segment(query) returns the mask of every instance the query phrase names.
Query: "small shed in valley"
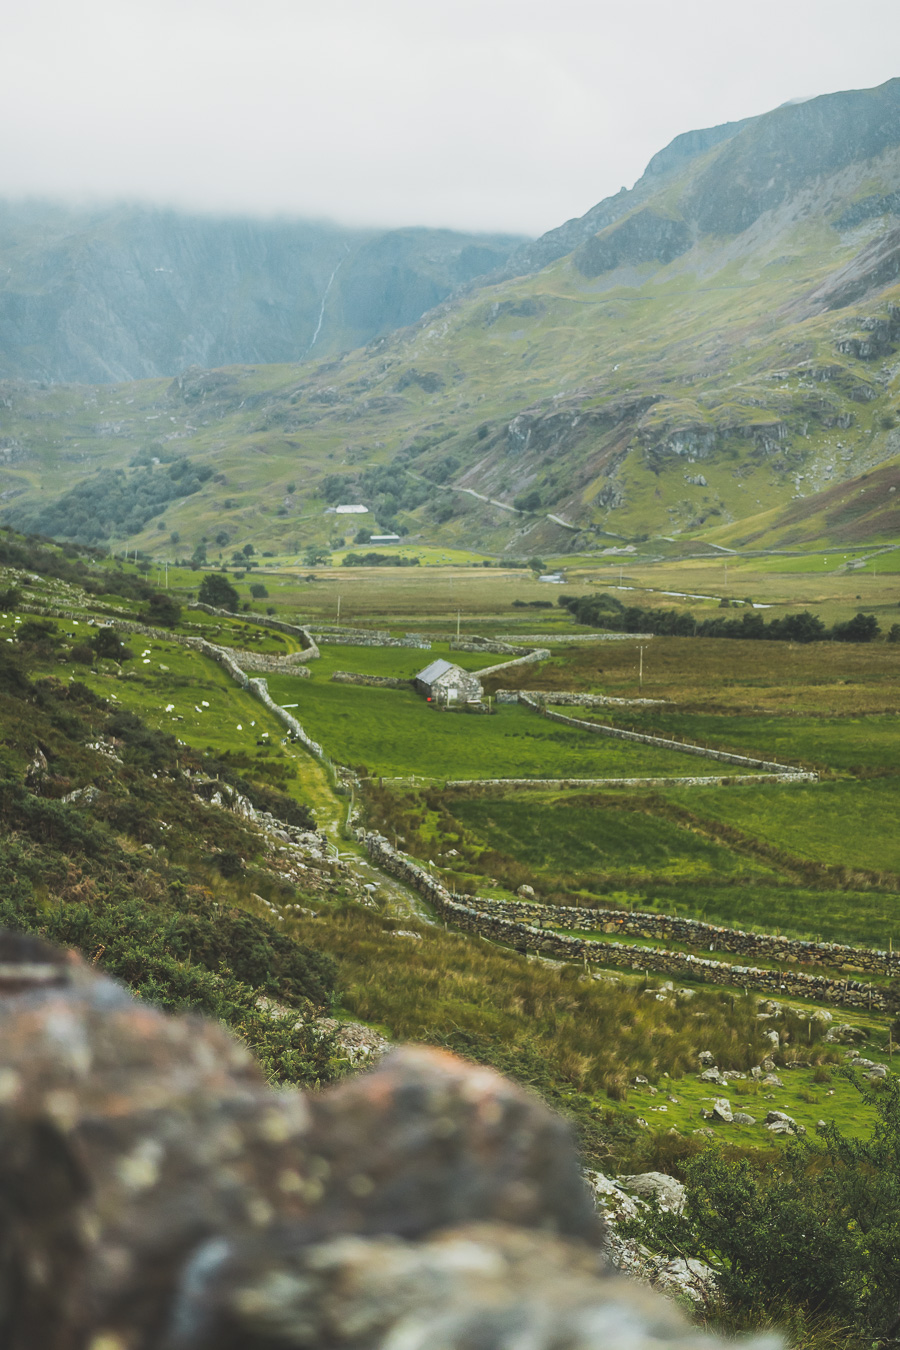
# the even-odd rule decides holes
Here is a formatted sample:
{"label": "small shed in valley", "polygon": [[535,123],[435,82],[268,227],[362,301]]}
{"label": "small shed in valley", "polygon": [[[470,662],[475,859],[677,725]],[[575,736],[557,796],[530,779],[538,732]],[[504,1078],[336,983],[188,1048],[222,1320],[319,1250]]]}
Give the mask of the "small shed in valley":
{"label": "small shed in valley", "polygon": [[427,697],[441,702],[454,703],[481,703],[483,696],[482,686],[477,676],[442,658],[437,658],[422,670],[414,679],[415,688]]}

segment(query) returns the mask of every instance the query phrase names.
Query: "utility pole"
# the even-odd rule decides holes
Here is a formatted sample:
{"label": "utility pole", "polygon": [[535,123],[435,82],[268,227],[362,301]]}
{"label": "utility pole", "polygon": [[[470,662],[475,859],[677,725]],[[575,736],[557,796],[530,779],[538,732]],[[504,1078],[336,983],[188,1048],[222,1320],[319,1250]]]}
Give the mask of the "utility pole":
{"label": "utility pole", "polygon": [[337,598],[337,614],[336,621],[338,624],[340,620],[341,598],[340,593]]}
{"label": "utility pole", "polygon": [[166,560],[165,565],[165,586],[167,590],[169,588],[168,577],[168,560]]}
{"label": "utility pole", "polygon": [[460,634],[460,610],[458,610],[457,615],[457,619],[456,638],[459,642]]}
{"label": "utility pole", "polygon": [[643,672],[643,646],[639,646],[639,687],[642,692]]}

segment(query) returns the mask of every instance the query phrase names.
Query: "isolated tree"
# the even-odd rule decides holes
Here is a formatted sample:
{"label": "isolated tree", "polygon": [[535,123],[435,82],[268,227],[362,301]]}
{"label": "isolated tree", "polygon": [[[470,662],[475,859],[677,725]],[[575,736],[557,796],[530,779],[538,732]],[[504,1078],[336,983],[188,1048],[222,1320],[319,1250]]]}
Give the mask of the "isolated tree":
{"label": "isolated tree", "polygon": [[146,622],[151,625],[172,628],[179,622],[181,615],[181,606],[179,602],[166,592],[157,592],[148,599],[146,610],[141,614],[142,621]]}
{"label": "isolated tree", "polygon": [[98,629],[91,642],[92,646],[98,657],[122,662],[133,659],[135,653],[122,643],[116,631],[111,627],[105,626]]}
{"label": "isolated tree", "polygon": [[208,573],[203,579],[198,592],[198,600],[213,607],[236,611],[240,603],[240,599],[237,591],[222,573]]}
{"label": "isolated tree", "polygon": [[251,596],[256,599],[267,598],[269,593],[265,585],[261,583],[253,583],[250,587]]}
{"label": "isolated tree", "polygon": [[308,566],[328,565],[331,560],[331,555],[328,549],[321,546],[310,545],[305,549],[304,556],[304,563]]}

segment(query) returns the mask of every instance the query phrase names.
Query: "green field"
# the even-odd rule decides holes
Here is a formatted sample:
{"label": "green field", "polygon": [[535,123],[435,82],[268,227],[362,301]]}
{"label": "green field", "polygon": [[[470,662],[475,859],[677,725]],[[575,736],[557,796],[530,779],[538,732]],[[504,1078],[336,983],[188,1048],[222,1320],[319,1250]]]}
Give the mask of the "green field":
{"label": "green field", "polygon": [[900,835],[896,829],[900,808],[900,777],[861,781],[824,782],[814,785],[798,785],[774,793],[750,786],[737,785],[719,793],[701,788],[688,792],[667,788],[666,799],[683,805],[698,816],[737,827],[744,834],[757,837],[800,858],[826,863],[837,868],[858,869],[870,872],[900,872]]}
{"label": "green field", "polygon": [[419,776],[437,781],[448,778],[677,776],[696,773],[696,758],[610,739],[548,722],[516,705],[504,705],[492,717],[440,712],[414,692],[343,685],[276,675],[269,678],[269,690],[278,703],[298,703],[296,714],[306,729],[339,763],[366,767],[371,774],[392,777]]}
{"label": "green field", "polygon": [[672,881],[770,875],[773,869],[743,858],[717,842],[703,838],[687,828],[645,811],[578,796],[548,797],[536,802],[531,795],[481,798],[453,797],[448,809],[463,826],[488,847],[512,857],[541,875],[597,876],[605,874],[639,881],[659,874]]}
{"label": "green field", "polygon": [[449,642],[432,641],[431,649],[358,646],[324,642],[320,644],[321,657],[309,663],[310,674],[316,682],[329,680],[335,670],[406,679],[412,678],[439,656],[467,670],[476,671],[511,658],[492,654],[451,650]]}
{"label": "green field", "polygon": [[629,712],[625,718],[613,708],[611,717],[604,709],[587,715],[595,720],[624,722],[643,731],[770,759],[774,758],[783,763],[809,764],[840,771],[869,770],[877,769],[894,772],[900,764],[900,716],[889,714],[878,716],[832,718],[776,717],[767,716],[683,714],[658,710]]}

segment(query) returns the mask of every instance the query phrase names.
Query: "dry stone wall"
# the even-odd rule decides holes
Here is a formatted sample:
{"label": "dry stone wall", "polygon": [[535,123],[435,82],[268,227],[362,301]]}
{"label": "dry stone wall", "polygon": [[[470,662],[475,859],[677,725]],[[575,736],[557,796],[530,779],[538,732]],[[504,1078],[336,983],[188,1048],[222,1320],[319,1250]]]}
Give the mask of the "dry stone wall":
{"label": "dry stone wall", "polygon": [[892,976],[900,974],[900,954],[842,944],[813,942],[767,934],[756,934],[714,925],[688,918],[647,912],[594,909],[581,907],[544,905],[525,900],[508,902],[477,896],[477,909],[489,914],[535,925],[614,933],[724,951],[761,959],[838,969],[846,973],[870,973]]}
{"label": "dry stone wall", "polygon": [[848,1007],[885,1011],[892,1005],[885,988],[855,979],[744,966],[654,947],[570,937],[486,912],[473,897],[452,893],[423,868],[395,850],[380,834],[359,832],[370,858],[383,870],[406,882],[428,900],[439,914],[459,928],[522,951],[532,951],[567,961],[666,974],[694,981],[757,989],[772,995],[801,997]]}
{"label": "dry stone wall", "polygon": [[625,698],[576,692],[543,691],[529,690],[497,690],[495,696],[497,701],[503,703],[516,703],[521,694],[541,705],[572,706],[592,708],[610,706],[636,707],[641,706],[664,706],[668,700],[640,698]]}
{"label": "dry stone wall", "polygon": [[[778,774],[784,773],[799,772],[791,766],[780,765],[774,762],[684,743],[679,741],[626,730],[570,717],[560,713],[553,712],[534,699],[520,692],[519,697],[520,703],[548,719],[596,734],[650,745],[751,768],[756,768]],[[817,775],[813,775],[813,781],[817,781]]]}
{"label": "dry stone wall", "polygon": [[[444,785],[448,788],[499,790],[636,787],[641,788],[683,786],[690,787],[752,785],[763,783],[781,785],[818,782],[818,775],[813,772],[784,770],[777,772],[741,775],[652,777],[586,778],[561,778],[446,780]],[[398,779],[394,781],[413,781]]]}
{"label": "dry stone wall", "polygon": [[321,654],[308,628],[292,624],[267,615],[261,615],[255,612],[237,613],[220,608],[212,607],[200,602],[192,602],[187,608],[194,610],[199,610],[210,615],[234,619],[288,634],[299,638],[303,648],[302,656],[297,659],[306,660],[317,659]]}
{"label": "dry stone wall", "polygon": [[317,641],[326,644],[373,647],[408,648],[423,650],[431,650],[431,642],[417,633],[407,633],[401,638],[394,637],[389,631],[331,625],[311,625],[311,631],[315,633]]}
{"label": "dry stone wall", "polygon": [[414,680],[397,677],[389,677],[361,674],[353,672],[335,671],[331,677],[331,681],[347,684],[410,690],[414,687]]}
{"label": "dry stone wall", "polygon": [[478,675],[481,680],[486,676],[494,674],[502,670],[520,666],[524,664],[536,663],[549,658],[551,654],[547,648],[537,648],[527,654],[512,660],[496,664],[478,671]]}
{"label": "dry stone wall", "polygon": [[501,635],[501,638],[522,643],[547,644],[581,643],[601,641],[651,641],[655,635],[648,633],[629,633],[613,631],[570,634],[547,634]]}
{"label": "dry stone wall", "polygon": [[256,696],[282,723],[296,740],[303,744],[308,750],[319,758],[323,759],[327,758],[323,747],[309,736],[299,721],[286,709],[274,701],[268,691],[266,680],[257,678],[248,681],[248,687]]}
{"label": "dry stone wall", "polygon": [[482,652],[513,656],[522,655],[522,646],[515,646],[511,643],[474,637],[468,637],[464,639],[450,638],[450,649],[469,652]]}
{"label": "dry stone wall", "polygon": [[301,678],[307,678],[311,675],[306,663],[310,658],[307,651],[281,655],[269,654],[228,648],[243,671],[266,674],[287,674]]}

